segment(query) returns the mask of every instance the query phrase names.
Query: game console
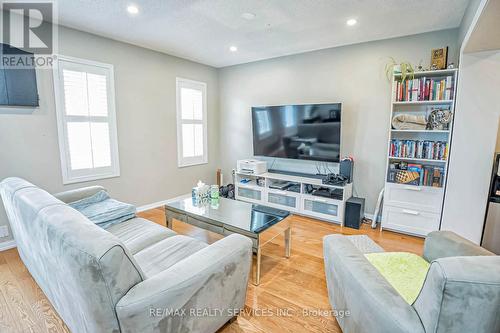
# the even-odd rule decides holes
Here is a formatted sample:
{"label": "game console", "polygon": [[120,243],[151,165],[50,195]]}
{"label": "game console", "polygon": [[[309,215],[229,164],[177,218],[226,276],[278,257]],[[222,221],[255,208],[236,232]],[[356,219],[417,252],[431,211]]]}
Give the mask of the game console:
{"label": "game console", "polygon": [[248,159],[244,160],[238,160],[237,163],[237,172],[242,173],[254,175],[259,175],[267,172],[267,162],[253,159]]}
{"label": "game console", "polygon": [[318,196],[328,198],[330,199],[341,200],[343,199],[343,190],[341,189],[334,189],[330,188],[320,187],[321,188],[314,189],[311,194],[314,196]]}
{"label": "game console", "polygon": [[331,173],[326,175],[325,175],[323,179],[322,178],[322,183],[328,185],[340,186],[344,186],[348,183],[348,179],[347,178],[343,176],[338,174]]}

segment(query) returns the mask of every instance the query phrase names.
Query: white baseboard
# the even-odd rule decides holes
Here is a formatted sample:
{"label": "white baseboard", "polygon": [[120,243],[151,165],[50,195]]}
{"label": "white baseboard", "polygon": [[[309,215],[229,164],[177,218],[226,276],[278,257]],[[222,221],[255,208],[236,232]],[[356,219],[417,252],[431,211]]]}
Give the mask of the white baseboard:
{"label": "white baseboard", "polygon": [[141,212],[159,207],[166,204],[167,202],[167,200],[163,200],[165,201],[160,201],[149,204],[148,204],[141,206],[137,207],[136,210],[137,212]]}
{"label": "white baseboard", "polygon": [[364,212],[364,217],[368,219],[373,220],[373,214],[365,213]]}
{"label": "white baseboard", "polygon": [[156,202],[149,204],[143,205],[136,208],[137,212],[141,212],[152,209],[160,207],[171,202],[176,201],[185,197],[185,195],[182,195],[177,197],[161,201]]}
{"label": "white baseboard", "polygon": [[14,248],[16,247],[16,243],[15,240],[10,240],[8,241],[0,242],[0,251],[3,251]]}

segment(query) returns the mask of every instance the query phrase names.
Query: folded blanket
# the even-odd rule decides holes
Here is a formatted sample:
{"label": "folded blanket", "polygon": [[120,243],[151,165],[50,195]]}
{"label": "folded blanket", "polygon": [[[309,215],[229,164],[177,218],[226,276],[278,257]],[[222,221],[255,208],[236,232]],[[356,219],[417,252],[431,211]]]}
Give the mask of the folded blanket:
{"label": "folded blanket", "polygon": [[380,253],[374,253],[364,254],[367,259],[392,286],[402,297],[408,304],[412,305],[417,298],[423,286],[430,264],[421,257],[411,253],[399,252],[384,252]]}
{"label": "folded blanket", "polygon": [[106,191],[102,190],[89,197],[70,203],[68,205],[79,211],[97,225],[105,229],[113,225],[130,219],[135,217],[136,210],[135,206],[112,199],[111,199]]}
{"label": "folded blanket", "polygon": [[394,116],[392,120],[392,125],[394,129],[401,130],[426,130],[427,121],[425,115],[397,114],[399,115]]}

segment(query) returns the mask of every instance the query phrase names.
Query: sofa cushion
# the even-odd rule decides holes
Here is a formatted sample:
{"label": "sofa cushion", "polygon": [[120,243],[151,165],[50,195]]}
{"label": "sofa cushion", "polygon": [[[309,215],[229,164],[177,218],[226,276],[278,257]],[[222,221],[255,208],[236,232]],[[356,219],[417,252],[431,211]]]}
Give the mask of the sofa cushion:
{"label": "sofa cushion", "polygon": [[430,264],[421,257],[413,253],[399,252],[384,252],[382,253],[370,253],[364,255],[368,260],[405,300],[408,304],[412,304],[416,299],[423,285]]}
{"label": "sofa cushion", "polygon": [[168,238],[153,245],[148,247],[134,255],[137,262],[143,271],[147,279],[164,270],[204,248],[208,246],[207,244],[195,239],[181,235],[177,235]]}
{"label": "sofa cushion", "polygon": [[129,220],[112,226],[106,229],[106,230],[119,238],[127,247],[132,254],[135,254],[144,249],[163,240],[176,235],[174,231],[151,221],[141,218],[134,218]]}

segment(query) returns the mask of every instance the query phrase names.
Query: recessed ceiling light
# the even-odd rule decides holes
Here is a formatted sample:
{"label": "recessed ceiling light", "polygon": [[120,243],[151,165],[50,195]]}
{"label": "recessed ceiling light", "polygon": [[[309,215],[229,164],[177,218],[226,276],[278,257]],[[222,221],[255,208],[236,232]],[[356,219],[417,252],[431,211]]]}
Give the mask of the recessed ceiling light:
{"label": "recessed ceiling light", "polygon": [[139,10],[137,6],[133,5],[129,5],[127,8],[128,13],[133,14],[133,15],[138,14]]}
{"label": "recessed ceiling light", "polygon": [[256,15],[256,14],[248,12],[246,12],[242,14],[241,17],[247,20],[251,20],[255,19]]}
{"label": "recessed ceiling light", "polygon": [[351,19],[347,20],[346,24],[349,26],[353,26],[357,24],[357,20],[355,19]]}
{"label": "recessed ceiling light", "polygon": [[231,52],[236,52],[238,50],[237,46],[230,46],[229,49]]}

